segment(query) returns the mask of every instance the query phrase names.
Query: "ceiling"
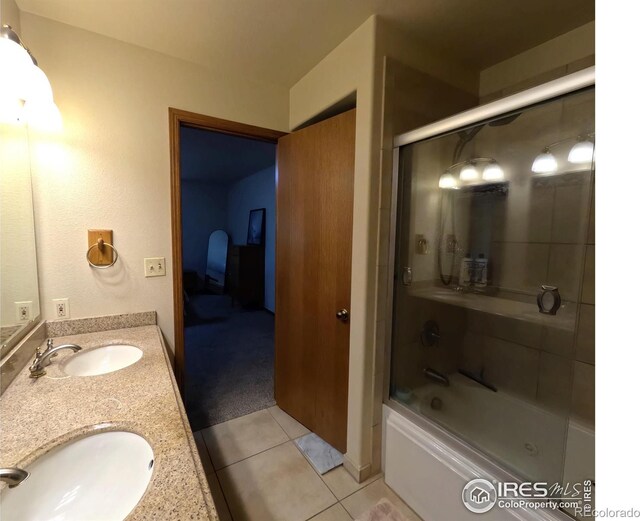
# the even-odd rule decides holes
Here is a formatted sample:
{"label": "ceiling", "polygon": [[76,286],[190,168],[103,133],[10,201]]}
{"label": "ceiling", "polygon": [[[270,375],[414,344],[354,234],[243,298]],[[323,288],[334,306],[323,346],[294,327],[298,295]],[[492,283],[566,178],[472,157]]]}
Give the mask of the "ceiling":
{"label": "ceiling", "polygon": [[204,130],[182,127],[181,132],[181,180],[186,181],[203,181],[229,185],[243,178],[275,165],[276,157],[276,148],[275,144]]}
{"label": "ceiling", "polygon": [[478,71],[595,19],[595,0],[260,0],[16,0],[22,10],[203,65],[211,69],[250,76],[268,83],[290,87],[369,17],[376,13],[409,33],[422,39],[430,48]]}

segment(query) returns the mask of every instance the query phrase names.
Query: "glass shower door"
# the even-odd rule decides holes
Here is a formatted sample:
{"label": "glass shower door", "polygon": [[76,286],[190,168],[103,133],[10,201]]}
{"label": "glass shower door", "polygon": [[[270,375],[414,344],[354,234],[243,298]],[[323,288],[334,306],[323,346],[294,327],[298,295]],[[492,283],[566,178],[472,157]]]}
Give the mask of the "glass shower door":
{"label": "glass shower door", "polygon": [[524,479],[551,482],[592,479],[593,453],[582,448],[593,442],[594,414],[594,211],[594,89],[586,89],[518,112],[401,147],[399,165],[390,397],[450,431]]}

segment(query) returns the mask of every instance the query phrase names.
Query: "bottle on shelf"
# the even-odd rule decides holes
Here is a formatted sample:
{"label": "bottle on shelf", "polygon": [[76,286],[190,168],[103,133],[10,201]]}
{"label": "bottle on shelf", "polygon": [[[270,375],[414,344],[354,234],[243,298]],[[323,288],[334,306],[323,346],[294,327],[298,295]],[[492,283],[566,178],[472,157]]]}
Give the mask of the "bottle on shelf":
{"label": "bottle on shelf", "polygon": [[473,283],[474,267],[474,261],[470,253],[467,253],[461,261],[459,279],[459,286],[469,286]]}
{"label": "bottle on shelf", "polygon": [[475,286],[480,287],[487,287],[487,276],[488,260],[483,253],[480,253],[477,259],[475,259],[474,266],[474,274],[473,281]]}

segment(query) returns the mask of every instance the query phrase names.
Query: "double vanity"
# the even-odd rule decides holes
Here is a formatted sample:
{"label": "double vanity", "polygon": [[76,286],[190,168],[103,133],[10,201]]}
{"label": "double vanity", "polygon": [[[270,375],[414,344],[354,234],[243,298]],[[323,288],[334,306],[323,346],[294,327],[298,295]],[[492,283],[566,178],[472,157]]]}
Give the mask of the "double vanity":
{"label": "double vanity", "polygon": [[[49,334],[66,333],[40,346],[40,365],[32,359],[17,375],[0,399],[2,426],[0,433],[0,468],[25,470],[30,475],[9,476],[2,485],[0,514],[7,519],[69,520],[94,519],[117,520],[178,519],[209,520],[217,517],[206,479],[178,391],[159,328],[155,324],[68,335],[86,327],[86,323],[78,328],[52,323]],[[61,345],[80,346],[59,349]]]}

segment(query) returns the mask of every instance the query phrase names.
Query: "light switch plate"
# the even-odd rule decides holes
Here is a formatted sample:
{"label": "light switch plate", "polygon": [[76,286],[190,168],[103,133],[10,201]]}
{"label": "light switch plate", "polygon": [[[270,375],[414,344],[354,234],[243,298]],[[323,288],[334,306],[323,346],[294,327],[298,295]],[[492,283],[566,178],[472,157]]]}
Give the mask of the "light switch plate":
{"label": "light switch plate", "polygon": [[152,277],[165,276],[166,274],[165,257],[156,257],[152,258],[144,258],[144,269],[145,277]]}

